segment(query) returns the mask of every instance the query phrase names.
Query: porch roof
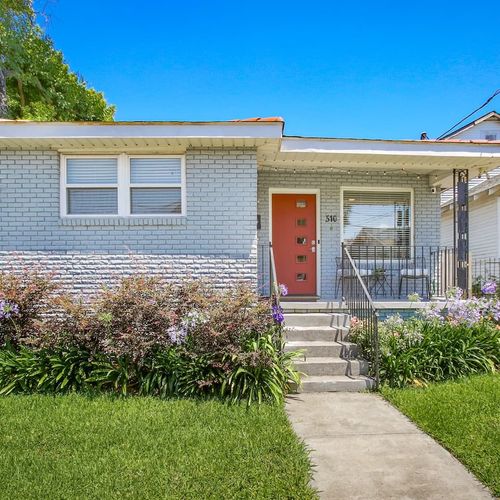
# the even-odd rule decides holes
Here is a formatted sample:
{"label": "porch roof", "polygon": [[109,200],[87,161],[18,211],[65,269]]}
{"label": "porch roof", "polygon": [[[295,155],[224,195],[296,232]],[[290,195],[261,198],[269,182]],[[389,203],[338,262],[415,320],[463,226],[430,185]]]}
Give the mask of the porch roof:
{"label": "porch roof", "polygon": [[500,166],[500,141],[466,141],[453,139],[434,141],[320,138],[316,137],[296,137],[283,135],[284,122],[280,117],[211,122],[38,122],[14,120],[0,120],[0,149],[52,149],[65,153],[86,151],[93,152],[135,152],[182,153],[191,148],[256,148],[260,168],[275,168],[290,167],[307,170],[335,169],[347,172],[351,170],[396,171],[406,174],[429,175],[431,185],[446,187],[451,186],[451,173],[454,168],[468,169],[471,178]]}
{"label": "porch roof", "polygon": [[333,169],[347,173],[351,170],[382,171],[399,171],[404,175],[410,173],[422,175],[430,175],[430,185],[448,187],[452,184],[451,174],[454,168],[469,170],[471,178],[500,166],[500,141],[472,141],[454,140],[436,141],[352,139],[347,139],[283,136],[279,150],[274,150],[270,147],[264,147],[259,150],[259,164],[264,168],[292,167],[303,170],[320,171]]}

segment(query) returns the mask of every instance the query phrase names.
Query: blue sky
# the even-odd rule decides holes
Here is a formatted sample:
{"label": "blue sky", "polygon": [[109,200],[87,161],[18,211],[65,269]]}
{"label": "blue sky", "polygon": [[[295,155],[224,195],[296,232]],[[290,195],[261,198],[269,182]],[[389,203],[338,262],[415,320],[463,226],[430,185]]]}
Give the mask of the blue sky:
{"label": "blue sky", "polygon": [[[415,1],[411,2],[265,1],[178,0],[174,1],[84,0],[45,0],[34,3],[43,4],[49,17],[47,31],[74,70],[82,74],[91,85],[104,92],[109,102],[117,105],[117,120],[221,120],[258,116],[283,116],[286,121],[285,133],[289,135],[382,138],[418,138],[423,129],[434,138],[478,106],[500,86],[500,39],[498,33],[500,2],[477,3]],[[499,97],[480,113],[500,107]]]}

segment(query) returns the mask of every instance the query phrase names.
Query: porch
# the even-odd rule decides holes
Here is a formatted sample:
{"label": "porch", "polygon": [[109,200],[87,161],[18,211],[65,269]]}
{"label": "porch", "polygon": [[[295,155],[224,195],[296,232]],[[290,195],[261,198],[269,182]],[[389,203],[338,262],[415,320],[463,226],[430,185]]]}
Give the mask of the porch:
{"label": "porch", "polygon": [[[491,145],[444,141],[384,141],[301,138],[284,138],[279,153],[263,150],[258,156],[257,193],[257,246],[259,291],[264,295],[269,294],[270,267],[269,262],[270,243],[275,255],[277,280],[288,286],[291,300],[297,299],[330,304],[338,303],[353,280],[352,269],[343,262],[342,244],[348,249],[374,302],[388,303],[406,301],[408,295],[416,293],[425,300],[442,297],[448,288],[458,285],[468,290],[469,273],[467,192],[469,179],[496,166],[499,154]],[[455,231],[453,247],[441,247],[440,242],[440,190],[455,186]]]}
{"label": "porch", "polygon": [[[383,310],[404,310],[422,307],[418,301],[438,300],[444,298],[446,291],[457,284],[457,262],[455,249],[450,247],[434,246],[391,246],[385,247],[344,245],[350,254],[363,281],[378,309]],[[287,310],[293,311],[314,312],[342,311],[342,299],[356,283],[357,279],[340,246],[339,255],[335,258],[334,267],[322,264],[329,270],[328,274],[332,279],[329,289],[333,289],[333,296],[317,295],[296,295],[292,293],[282,300]],[[272,243],[259,244],[258,265],[259,289],[262,295],[268,295],[272,288],[273,268],[271,253]],[[277,269],[278,282],[283,282]]]}

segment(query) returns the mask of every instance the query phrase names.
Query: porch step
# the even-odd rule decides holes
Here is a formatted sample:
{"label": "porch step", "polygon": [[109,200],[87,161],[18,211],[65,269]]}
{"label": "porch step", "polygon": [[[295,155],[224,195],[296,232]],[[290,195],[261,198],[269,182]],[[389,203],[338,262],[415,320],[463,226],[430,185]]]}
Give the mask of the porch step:
{"label": "porch step", "polygon": [[305,327],[316,327],[320,326],[325,327],[349,327],[349,315],[342,313],[308,313],[304,314],[300,313],[285,313],[285,327],[294,327],[298,326]]}
{"label": "porch step", "polygon": [[291,341],[333,341],[340,342],[347,338],[349,333],[349,329],[345,327],[330,327],[326,326],[312,327],[302,327],[298,326],[285,329],[286,338]]}
{"label": "porch step", "polygon": [[356,392],[373,389],[374,385],[374,381],[369,377],[361,375],[357,376],[335,375],[312,376],[304,377],[302,383],[301,387],[295,391],[299,393],[310,392]]}
{"label": "porch step", "polygon": [[310,376],[344,375],[355,376],[368,374],[368,366],[367,361],[355,359],[349,360],[336,357],[312,357],[305,360],[298,360],[293,363],[296,369],[305,375]]}
{"label": "porch step", "polygon": [[341,313],[346,312],[345,305],[338,301],[312,301],[310,300],[306,301],[296,300],[292,297],[287,300],[281,299],[281,305],[286,313],[316,313],[320,312],[327,313]]}
{"label": "porch step", "polygon": [[285,308],[285,332],[287,340],[285,346],[285,351],[301,351],[303,355],[294,361],[295,368],[303,374],[303,384],[297,391],[302,392],[359,391],[370,389],[374,383],[367,375],[369,367],[365,360],[357,359],[360,349],[354,344],[347,341],[350,323],[350,318],[348,314],[341,312],[336,313],[328,312],[291,312]]}
{"label": "porch step", "polygon": [[281,302],[298,302],[302,303],[302,304],[311,302],[314,303],[318,301],[319,301],[320,297],[318,296],[304,296],[292,295],[289,295],[281,297]]}
{"label": "porch step", "polygon": [[340,343],[333,341],[287,341],[285,345],[285,352],[296,351],[301,351],[306,359],[316,357],[329,357],[340,358],[343,347]]}

